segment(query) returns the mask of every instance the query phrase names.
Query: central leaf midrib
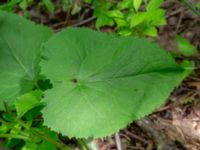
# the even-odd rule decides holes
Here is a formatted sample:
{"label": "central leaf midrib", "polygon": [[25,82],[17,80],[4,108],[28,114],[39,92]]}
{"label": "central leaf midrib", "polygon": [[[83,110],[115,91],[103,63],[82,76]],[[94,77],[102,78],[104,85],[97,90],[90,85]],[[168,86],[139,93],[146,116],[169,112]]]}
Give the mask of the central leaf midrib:
{"label": "central leaf midrib", "polygon": [[115,76],[114,78],[114,76],[106,78],[99,80],[86,82],[88,83],[101,82],[113,80],[118,79],[124,78],[128,78],[137,76],[149,74],[156,73],[180,73],[184,71],[182,68],[165,68],[167,69],[155,70],[150,71],[139,73],[141,72],[131,74],[127,74],[119,76]]}

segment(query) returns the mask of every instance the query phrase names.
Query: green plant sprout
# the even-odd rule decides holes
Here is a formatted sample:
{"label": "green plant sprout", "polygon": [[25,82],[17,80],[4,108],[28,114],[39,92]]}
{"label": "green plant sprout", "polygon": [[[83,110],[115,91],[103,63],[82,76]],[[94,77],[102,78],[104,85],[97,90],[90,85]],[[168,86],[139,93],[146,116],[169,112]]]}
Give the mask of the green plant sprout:
{"label": "green plant sprout", "polygon": [[[160,6],[165,0],[122,0],[118,1],[106,0],[61,0],[61,10],[65,12],[68,11],[72,15],[74,15],[81,12],[83,4],[85,3],[89,5],[94,8],[93,15],[97,17],[96,24],[96,28],[98,29],[101,27],[108,26],[115,27],[115,30],[121,35],[127,36],[128,35],[135,35],[143,37],[144,36],[156,37],[158,31],[157,29],[158,27],[166,24],[165,14],[165,10],[160,8]],[[11,0],[5,4],[0,7],[0,9],[4,10],[11,11],[18,5],[23,10],[25,17],[29,17],[27,9],[29,7],[34,3],[38,4],[42,8],[46,8],[50,13],[54,13],[56,9],[56,5],[54,4],[52,0],[42,0],[37,2],[37,3],[32,0]]]}
{"label": "green plant sprout", "polygon": [[116,29],[119,34],[124,35],[148,36],[155,37],[157,34],[157,26],[161,26],[166,24],[165,13],[164,9],[159,8],[160,6],[164,1],[165,0],[152,0],[148,1],[138,0],[122,0],[118,2],[105,0],[95,0],[93,1],[94,9],[94,14],[97,18],[96,23],[96,27],[99,28],[103,26],[112,26],[116,25]]}

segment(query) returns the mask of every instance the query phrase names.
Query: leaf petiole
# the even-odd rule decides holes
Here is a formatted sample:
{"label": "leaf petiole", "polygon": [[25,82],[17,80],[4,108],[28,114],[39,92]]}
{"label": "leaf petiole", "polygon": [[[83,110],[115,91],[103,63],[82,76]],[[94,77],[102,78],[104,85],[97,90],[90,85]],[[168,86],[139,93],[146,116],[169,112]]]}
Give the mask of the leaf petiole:
{"label": "leaf petiole", "polygon": [[32,138],[30,138],[26,136],[22,135],[10,134],[0,134],[0,138],[9,138],[20,139],[26,141],[32,141]]}

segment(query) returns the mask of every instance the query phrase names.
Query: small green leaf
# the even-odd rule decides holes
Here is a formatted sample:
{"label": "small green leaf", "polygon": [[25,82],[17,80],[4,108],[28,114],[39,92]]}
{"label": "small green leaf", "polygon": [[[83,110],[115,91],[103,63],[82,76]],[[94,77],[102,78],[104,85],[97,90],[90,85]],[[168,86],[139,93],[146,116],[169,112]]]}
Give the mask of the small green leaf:
{"label": "small green leaf", "polygon": [[133,0],[122,0],[124,1],[120,1],[117,6],[117,8],[121,10],[129,8],[133,8],[132,7]]}
{"label": "small green leaf", "polygon": [[140,24],[145,21],[147,14],[146,12],[140,12],[138,13],[133,15],[130,19],[131,21],[130,22],[130,26],[131,28],[136,26]]}
{"label": "small green leaf", "polygon": [[20,118],[21,117],[27,112],[31,109],[37,106],[41,105],[40,100],[42,96],[42,92],[40,91],[32,91],[32,92],[25,94],[20,97],[16,99],[15,104],[16,109],[18,117]]}
{"label": "small green leaf", "polygon": [[21,0],[20,4],[19,5],[21,9],[26,10],[30,3],[32,3],[32,0]]}
{"label": "small green leaf", "polygon": [[196,52],[197,54],[197,50],[196,47],[189,43],[190,42],[180,36],[178,35],[177,34],[176,39],[178,43],[178,48],[181,53],[185,56],[191,56],[195,54]]}
{"label": "small green leaf", "polygon": [[44,5],[45,5],[49,12],[53,13],[55,9],[54,3],[50,0],[43,0]]}
{"label": "small green leaf", "polygon": [[94,1],[94,14],[97,18],[96,23],[96,27],[99,28],[103,26],[113,26],[114,24],[113,18],[108,16],[107,13],[113,5],[112,3],[102,0],[103,1]]}
{"label": "small green leaf", "polygon": [[114,24],[114,23],[113,19],[109,17],[106,15],[101,15],[100,17],[99,15],[96,21],[96,27],[99,28],[103,26],[107,26],[105,25],[109,26],[113,26]]}
{"label": "small green leaf", "polygon": [[146,27],[143,31],[143,34],[153,37],[156,37],[157,35],[157,31],[156,27],[152,26],[150,26]]}
{"label": "small green leaf", "polygon": [[143,0],[133,0],[133,5],[136,11],[137,12],[141,5],[142,1]]}
{"label": "small green leaf", "polygon": [[165,25],[166,23],[165,14],[165,10],[161,9],[155,9],[157,10],[152,10],[147,12],[146,19],[147,20],[148,20],[151,25],[159,26],[160,25]]}
{"label": "small green leaf", "polygon": [[112,18],[112,17],[115,18],[124,18],[124,14],[119,10],[110,10],[111,11],[107,11],[106,15],[107,13],[108,16]]}
{"label": "small green leaf", "polygon": [[44,124],[54,130],[70,137],[82,137],[86,138],[91,137],[102,137],[110,135],[120,129],[125,127],[134,120],[138,119],[147,115],[163,104],[164,104],[170,94],[191,71],[186,70],[181,66],[176,63],[172,56],[156,45],[144,39],[140,39],[135,37],[122,37],[115,34],[110,34],[98,32],[87,29],[69,28],[53,36],[45,45],[45,50],[43,54],[46,59],[41,61],[42,74],[46,75],[52,81],[53,88],[45,92],[44,102],[47,104],[42,111],[44,119]]}
{"label": "small green leaf", "polygon": [[94,1],[94,14],[97,18],[96,23],[96,27],[99,28],[103,26],[110,26],[114,25],[114,23],[113,18],[108,16],[107,12],[109,12],[109,10],[112,6],[113,4],[109,2],[103,1]]}
{"label": "small green leaf", "polygon": [[117,25],[117,28],[126,27],[129,25],[127,21],[125,21],[125,19],[116,18],[114,19]]}
{"label": "small green leaf", "polygon": [[6,125],[5,124],[1,124],[0,127],[0,134],[7,133],[8,132],[10,128]]}
{"label": "small green leaf", "polygon": [[128,36],[132,35],[132,30],[128,27],[121,27],[123,28],[119,28],[118,31],[119,34],[124,36]]}
{"label": "small green leaf", "polygon": [[158,9],[160,6],[164,1],[165,0],[150,0],[150,1],[146,9],[148,10],[146,11],[150,11]]}
{"label": "small green leaf", "polygon": [[0,76],[0,83],[1,81],[0,88],[0,110],[2,110],[4,101],[8,103],[8,105],[14,105],[14,101],[17,97],[22,95],[32,90],[33,88],[39,73],[39,68],[38,64],[40,60],[41,51],[43,42],[44,42],[52,35],[52,31],[48,28],[40,25],[36,25],[33,23],[20,16],[2,11],[0,11],[0,71],[1,69]]}

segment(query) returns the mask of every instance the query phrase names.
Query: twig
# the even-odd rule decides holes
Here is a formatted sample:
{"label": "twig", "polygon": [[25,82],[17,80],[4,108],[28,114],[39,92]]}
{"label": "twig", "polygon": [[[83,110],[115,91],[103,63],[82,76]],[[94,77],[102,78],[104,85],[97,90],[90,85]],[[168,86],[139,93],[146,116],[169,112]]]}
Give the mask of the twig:
{"label": "twig", "polygon": [[176,148],[175,146],[172,142],[172,141],[166,139],[162,133],[157,130],[154,126],[153,122],[151,120],[147,118],[140,120],[136,122],[138,125],[139,126],[148,133],[150,133],[154,140],[156,144],[157,150],[171,149],[174,148],[174,150],[176,150]]}
{"label": "twig", "polygon": [[175,30],[175,35],[176,35],[181,24],[183,17],[183,10],[180,14],[180,16]]}
{"label": "twig", "polygon": [[137,140],[146,144],[147,143],[149,142],[144,139],[132,133],[127,130],[125,130],[125,133],[132,138],[136,139]]}
{"label": "twig", "polygon": [[180,8],[175,10],[168,14],[166,14],[166,18],[168,18],[182,12],[185,11],[185,8],[181,8],[183,7]]}
{"label": "twig", "polygon": [[122,150],[122,143],[118,132],[117,134],[116,132],[115,137],[115,138],[117,150]]}
{"label": "twig", "polygon": [[[94,16],[91,17],[77,23],[71,25],[72,27],[76,27],[84,25],[84,24],[88,23],[93,20],[97,18]],[[65,20],[64,22],[62,22],[55,24],[51,27],[56,28],[59,26],[62,26],[66,24]],[[54,29],[55,32],[58,32],[62,29],[60,28],[58,29]]]}
{"label": "twig", "polygon": [[93,16],[91,17],[86,19],[73,25],[71,25],[75,27],[83,25],[95,19],[97,17]]}

